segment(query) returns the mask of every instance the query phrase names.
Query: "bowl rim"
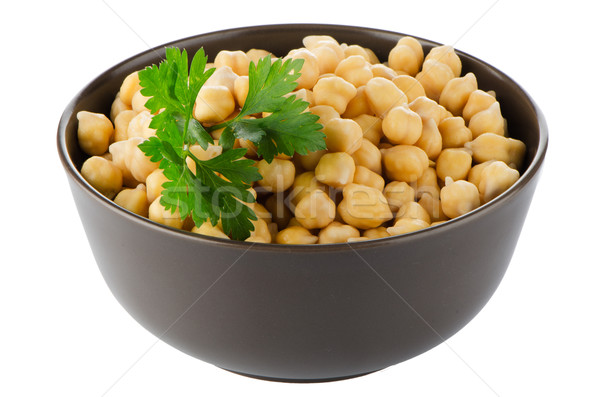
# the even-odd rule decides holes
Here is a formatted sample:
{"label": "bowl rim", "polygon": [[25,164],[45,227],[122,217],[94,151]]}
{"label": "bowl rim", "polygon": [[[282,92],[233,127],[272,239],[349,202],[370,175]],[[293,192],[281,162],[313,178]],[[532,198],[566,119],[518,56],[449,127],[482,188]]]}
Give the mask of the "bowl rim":
{"label": "bowl rim", "polygon": [[246,251],[250,249],[263,251],[286,252],[299,250],[303,252],[328,252],[341,250],[371,248],[400,242],[409,243],[413,240],[451,230],[462,225],[470,219],[474,220],[485,216],[497,206],[514,198],[533,178],[541,169],[548,147],[548,128],[546,120],[540,108],[526,90],[513,79],[492,65],[470,54],[455,48],[456,53],[461,57],[469,58],[485,66],[519,89],[530,103],[536,115],[539,132],[539,138],[534,157],[525,171],[511,187],[494,199],[463,215],[446,221],[440,224],[409,233],[364,241],[324,244],[287,244],[263,243],[231,240],[198,234],[166,226],[131,212],[119,206],[91,186],[82,176],[69,155],[66,142],[66,128],[76,106],[85,92],[101,78],[126,65],[133,60],[153,53],[162,56],[165,47],[180,45],[187,41],[193,41],[213,35],[234,34],[259,29],[301,29],[314,28],[315,30],[342,29],[350,30],[355,29],[377,34],[404,36],[411,36],[423,43],[441,45],[434,41],[405,33],[368,27],[334,24],[292,23],[251,25],[202,33],[175,40],[147,49],[128,58],[105,70],[85,85],[73,98],[64,109],[58,125],[57,146],[59,157],[67,175],[100,205],[144,227],[150,228],[158,232],[167,234],[174,238],[184,238],[196,243],[202,242],[208,244]]}

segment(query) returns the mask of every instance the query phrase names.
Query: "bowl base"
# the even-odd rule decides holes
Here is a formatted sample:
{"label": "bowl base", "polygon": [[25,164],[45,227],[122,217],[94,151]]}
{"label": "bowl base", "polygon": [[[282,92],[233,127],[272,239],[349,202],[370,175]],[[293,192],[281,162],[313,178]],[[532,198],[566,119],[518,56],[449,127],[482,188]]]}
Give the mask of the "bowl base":
{"label": "bowl base", "polygon": [[355,378],[371,374],[380,370],[376,370],[368,372],[345,376],[340,377],[326,378],[309,379],[283,378],[279,378],[249,374],[232,370],[227,369],[222,367],[218,367],[229,372],[239,375],[255,379],[275,382],[290,383],[321,383],[339,381]]}

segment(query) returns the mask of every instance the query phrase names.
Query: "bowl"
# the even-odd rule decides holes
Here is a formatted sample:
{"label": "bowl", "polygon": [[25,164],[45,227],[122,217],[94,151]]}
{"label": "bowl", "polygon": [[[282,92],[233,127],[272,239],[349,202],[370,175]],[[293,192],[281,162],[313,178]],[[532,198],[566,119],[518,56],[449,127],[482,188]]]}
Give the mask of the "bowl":
{"label": "bowl", "polygon": [[[103,73],[80,91],[64,110],[58,129],[58,150],[78,211],[96,262],[112,294],[135,320],[160,339],[187,354],[230,371],[262,379],[293,382],[312,382],[336,380],[367,374],[410,359],[438,345],[460,330],[483,308],[497,288],[509,264],[538,181],[547,146],[547,128],[542,113],[527,93],[504,73],[474,57],[457,50],[463,65],[463,73],[475,72],[481,90],[495,90],[509,126],[510,135],[525,142],[528,150],[521,178],[505,193],[470,213],[434,227],[400,236],[347,244],[293,246],[227,241],[168,228],[122,209],[90,186],[78,172],[86,156],[78,147],[76,113],[81,110],[107,113],[125,75],[162,60],[164,45],[133,56]],[[302,45],[301,38],[307,35],[331,35],[339,41],[371,48],[382,60],[404,34],[361,27],[314,24],[293,24],[245,27],[204,34],[168,43],[195,52],[201,45],[211,58],[221,49],[236,50],[264,48],[280,56]],[[426,51],[438,43],[418,38]]]}

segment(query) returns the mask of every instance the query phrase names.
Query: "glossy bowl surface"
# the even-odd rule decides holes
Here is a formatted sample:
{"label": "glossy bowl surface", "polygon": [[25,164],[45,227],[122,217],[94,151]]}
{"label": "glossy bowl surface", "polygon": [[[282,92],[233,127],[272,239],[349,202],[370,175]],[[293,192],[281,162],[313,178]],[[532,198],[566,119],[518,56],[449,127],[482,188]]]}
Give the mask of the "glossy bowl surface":
{"label": "glossy bowl surface", "polygon": [[[163,46],[139,54],[104,72],[83,89],[65,109],[58,130],[58,149],[88,240],[105,281],[117,300],[138,322],[168,344],[199,359],[237,373],[265,379],[298,382],[335,380],[366,374],[404,361],[435,347],[466,325],[485,305],[498,286],[511,259],[536,186],[547,147],[547,128],[542,114],[528,94],[506,75],[484,62],[457,50],[463,64],[463,73],[474,72],[482,90],[495,90],[512,137],[524,140],[528,149],[522,177],[514,186],[493,201],[464,216],[438,226],[406,235],[359,243],[315,246],[271,245],[226,241],[171,229],[125,211],[93,189],[77,171],[86,157],[78,147],[76,112],[83,110],[107,113],[124,76],[160,60],[165,51]],[[245,50],[262,47],[280,56],[302,45],[301,38],[313,34],[328,34],[347,44],[359,44],[373,49],[380,59],[386,59],[389,51],[404,34],[352,26],[298,24],[247,27],[199,35],[169,43],[194,53],[202,45],[210,58],[220,50]],[[419,38],[426,51],[438,43]]]}

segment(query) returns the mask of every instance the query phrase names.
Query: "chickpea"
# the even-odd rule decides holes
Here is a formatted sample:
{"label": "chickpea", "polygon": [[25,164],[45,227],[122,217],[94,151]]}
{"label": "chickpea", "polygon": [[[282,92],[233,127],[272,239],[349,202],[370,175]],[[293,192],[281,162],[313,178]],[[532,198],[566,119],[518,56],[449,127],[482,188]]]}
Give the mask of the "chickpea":
{"label": "chickpea", "polygon": [[463,147],[466,143],[471,141],[473,138],[471,130],[465,126],[465,120],[461,117],[449,117],[442,120],[439,124],[439,129],[442,139],[442,145],[443,149],[450,148],[458,148]]}
{"label": "chickpea", "polygon": [[312,89],[316,83],[319,77],[319,64],[317,58],[313,53],[306,49],[297,49],[289,52],[289,54],[283,59],[302,59],[304,62],[300,71],[300,77],[296,81],[298,89]]}
{"label": "chickpea", "polygon": [[371,62],[371,60],[369,54],[366,50],[366,49],[361,46],[357,45],[349,45],[342,49],[343,50],[345,58],[347,58],[351,56],[360,56],[366,60],[364,61]]}
{"label": "chickpea", "polygon": [[125,77],[119,91],[119,96],[122,102],[127,106],[132,106],[132,99],[134,94],[141,89],[139,77],[137,71],[132,73]]}
{"label": "chickpea", "polygon": [[383,136],[382,124],[382,120],[378,117],[372,116],[367,114],[363,114],[353,118],[360,126],[362,130],[363,134],[363,138],[368,140],[375,145],[378,145],[380,141]]}
{"label": "chickpea", "polygon": [[[303,44],[307,49],[312,50],[317,47],[321,46],[324,43],[333,43],[339,45],[339,43],[332,36],[326,35],[308,35],[303,38],[302,41]],[[343,50],[342,53],[343,55]]]}
{"label": "chickpea", "polygon": [[128,139],[128,131],[129,125],[131,121],[137,114],[132,110],[124,110],[117,114],[114,120],[114,141],[122,141]]}
{"label": "chickpea", "polygon": [[308,171],[315,170],[316,167],[321,158],[327,153],[326,149],[322,150],[318,150],[313,152],[309,152],[305,155],[299,155],[298,158],[301,165],[303,169]]}
{"label": "chickpea", "polygon": [[443,45],[432,48],[428,54],[425,58],[425,62],[435,62],[447,65],[451,70],[454,76],[457,77],[461,75],[462,64],[460,59],[456,53],[455,54],[454,48],[448,45]]}
{"label": "chickpea", "polygon": [[110,199],[114,198],[117,193],[121,190],[123,182],[121,171],[114,163],[100,156],[92,156],[84,162],[81,169],[81,173],[85,180],[103,195]]}
{"label": "chickpea", "polygon": [[[216,69],[210,77],[206,81],[203,86],[223,86],[227,87],[232,94],[234,94],[234,88],[235,82],[240,76],[234,72],[230,66],[224,65]],[[247,75],[243,77],[248,77]]]}
{"label": "chickpea", "polygon": [[434,120],[430,118],[424,120],[423,125],[422,132],[420,137],[414,145],[418,147],[425,151],[429,159],[436,160],[440,153],[443,145],[442,136]]}
{"label": "chickpea", "polygon": [[366,85],[366,95],[370,107],[377,116],[384,117],[390,109],[408,103],[407,96],[391,81],[382,77],[373,77]]}
{"label": "chickpea", "polygon": [[149,111],[145,110],[136,114],[131,120],[128,125],[127,130],[127,139],[134,137],[148,138],[156,135],[156,130],[149,127],[152,120],[152,116]]}
{"label": "chickpea", "polygon": [[376,239],[380,238],[389,237],[390,235],[387,231],[386,227],[381,226],[379,227],[365,230],[362,234],[362,236],[367,238],[370,239]]}
{"label": "chickpea", "polygon": [[372,143],[368,140],[363,138],[360,146],[352,155],[356,166],[362,166],[372,171],[377,174],[381,175],[382,171],[382,162],[381,160],[382,156],[380,151],[377,146]]}
{"label": "chickpea", "polygon": [[424,229],[430,226],[428,223],[422,220],[418,219],[405,218],[401,218],[395,223],[393,227],[388,227],[387,232],[392,236],[400,235],[409,233]]}
{"label": "chickpea", "polygon": [[440,99],[439,103],[452,113],[454,116],[458,116],[462,115],[463,110],[471,93],[477,90],[477,81],[475,75],[472,73],[468,73],[462,77],[456,77],[450,80],[444,87],[440,95]]}
{"label": "chickpea", "polygon": [[292,217],[289,222],[287,226],[288,227],[297,226],[302,227],[301,225],[295,217]]}
{"label": "chickpea", "polygon": [[251,209],[252,209],[258,219],[261,219],[268,223],[272,222],[272,214],[261,204],[257,202],[254,202],[250,203],[246,203],[245,205]]}
{"label": "chickpea", "polygon": [[270,164],[265,160],[260,160],[257,164],[258,170],[262,177],[262,179],[258,181],[258,184],[266,190],[270,192],[283,192],[291,186],[294,180],[295,174],[295,167],[292,161],[279,159],[275,158]]}
{"label": "chickpea", "polygon": [[474,138],[476,138],[484,133],[493,133],[504,136],[504,119],[501,113],[499,102],[495,102],[487,109],[479,112],[473,115],[470,120],[468,126],[472,133]]}
{"label": "chickpea", "polygon": [[407,105],[411,110],[415,112],[423,119],[432,118],[435,122],[437,126],[447,115],[446,110],[433,100],[424,96],[422,96],[417,98],[412,102]]}
{"label": "chickpea", "polygon": [[300,225],[308,229],[324,228],[334,220],[336,212],[336,206],[326,193],[319,189],[315,189],[301,199],[295,208],[294,214]]}
{"label": "chickpea", "polygon": [[277,233],[276,238],[276,242],[279,244],[316,244],[319,238],[311,234],[309,230],[301,226],[288,226],[287,228],[282,230]]}
{"label": "chickpea", "polygon": [[371,69],[374,78],[377,77],[381,77],[391,81],[392,80],[398,76],[397,72],[392,69],[389,67],[380,63],[376,63],[371,65]]}
{"label": "chickpea", "polygon": [[414,188],[405,182],[393,181],[388,183],[385,187],[383,191],[384,196],[388,202],[389,206],[392,211],[396,212],[405,204],[414,201],[416,197]]}
{"label": "chickpea", "polygon": [[127,105],[121,100],[120,95],[118,92],[111,106],[110,114],[110,118],[114,123],[116,118],[121,112],[122,112],[126,110],[132,110],[132,109],[131,105]]}
{"label": "chickpea", "polygon": [[356,238],[360,236],[360,233],[358,229],[350,225],[345,224],[335,221],[334,221],[320,231],[318,235],[318,244],[326,244],[343,243],[347,242],[349,238]]}
{"label": "chickpea", "polygon": [[443,213],[450,218],[456,218],[469,212],[480,206],[479,192],[476,186],[465,180],[452,181],[451,178],[447,178],[445,186],[441,190],[440,196]]}
{"label": "chickpea", "polygon": [[364,114],[373,115],[374,113],[371,109],[368,101],[366,93],[366,86],[363,85],[357,88],[356,95],[349,101],[345,111],[341,117],[350,119],[358,116]]}
{"label": "chickpea", "polygon": [[421,136],[423,126],[421,117],[415,112],[410,109],[406,106],[396,106],[389,111],[384,118],[382,124],[382,129],[385,136],[392,144],[409,145],[416,143]]}
{"label": "chickpea", "polygon": [[284,95],[286,97],[295,96],[296,99],[304,100],[303,101],[308,103],[308,106],[313,106],[314,104],[314,96],[313,92],[309,89],[302,88],[292,92]]}
{"label": "chickpea", "polygon": [[358,165],[357,164],[353,182],[353,183],[367,186],[375,188],[381,191],[383,191],[385,184],[384,178],[380,175],[365,167]]}
{"label": "chickpea", "polygon": [[456,77],[450,67],[444,63],[438,62],[434,60],[426,60],[423,64],[422,71],[418,73],[415,77],[422,85],[428,97],[437,102],[445,85],[453,78]]}
{"label": "chickpea", "polygon": [[157,169],[150,173],[146,179],[146,190],[147,202],[151,203],[158,197],[161,195],[164,189],[162,185],[169,180],[164,174],[162,169]]}
{"label": "chickpea", "polygon": [[419,63],[422,63],[424,59],[424,52],[421,43],[416,39],[410,36],[405,36],[405,37],[400,38],[396,45],[405,45],[411,48],[415,54]]}
{"label": "chickpea", "polygon": [[319,161],[315,169],[315,176],[318,181],[332,187],[340,188],[349,184],[353,181],[355,172],[355,164],[353,159],[347,152],[325,153]]}
{"label": "chickpea", "polygon": [[316,179],[315,173],[311,171],[308,171],[298,175],[294,180],[291,191],[289,193],[288,198],[293,205],[296,206],[300,200],[309,195],[312,191],[316,190],[327,191],[327,187]]}
{"label": "chickpea", "polygon": [[469,172],[467,180],[472,183],[479,188],[479,184],[481,180],[481,174],[482,172],[487,166],[496,161],[497,160],[491,160],[475,165],[474,165]]}
{"label": "chickpea", "polygon": [[104,114],[88,112],[89,111],[79,111],[76,116],[78,120],[78,140],[80,148],[87,154],[91,156],[99,156],[105,153],[108,148],[109,144],[114,132],[114,129],[111,121]]}
{"label": "chickpea", "polygon": [[494,161],[482,170],[480,181],[478,186],[484,203],[487,203],[507,190],[519,179],[519,171],[509,167],[506,163],[499,161]]}
{"label": "chickpea", "polygon": [[388,63],[391,68],[397,71],[401,71],[407,73],[408,75],[415,76],[421,67],[421,63],[423,60],[422,55],[422,49],[419,42],[419,48],[421,48],[421,53],[415,50],[417,47],[408,43],[407,41],[401,42],[402,38],[391,51],[388,56]]}
{"label": "chickpea", "polygon": [[191,230],[192,233],[221,238],[224,239],[230,239],[230,237],[223,232],[222,228],[218,224],[213,226],[210,221],[206,221],[199,226],[194,226]]}
{"label": "chickpea", "polygon": [[425,91],[423,87],[419,81],[413,77],[409,75],[400,75],[392,79],[392,81],[400,90],[404,92],[407,97],[408,102],[413,102],[417,98],[421,96],[426,96]]}
{"label": "chickpea", "polygon": [[271,213],[273,222],[276,224],[277,228],[285,228],[288,224],[293,215],[287,205],[283,195],[275,193],[271,195],[265,202],[264,207]]}
{"label": "chickpea", "polygon": [[136,181],[143,183],[151,172],[157,169],[159,164],[151,161],[139,148],[138,145],[145,140],[141,138],[136,137],[128,139],[130,146],[129,153],[129,157],[127,161],[127,168],[130,170],[131,174]]}
{"label": "chickpea", "polygon": [[431,222],[429,214],[423,206],[416,202],[412,201],[406,203],[400,207],[396,215],[396,221],[403,218],[414,219],[419,219],[429,224]]}
{"label": "chickpea", "polygon": [[140,183],[132,176],[129,165],[130,154],[132,147],[137,143],[128,139],[123,141],[115,142],[110,145],[108,150],[112,158],[112,162],[119,168],[122,174],[123,185],[134,188]]}
{"label": "chickpea", "polygon": [[465,148],[472,150],[473,154],[473,159],[478,163],[482,163],[491,160],[499,160],[504,162],[513,168],[519,169],[522,165],[526,151],[526,146],[522,141],[491,133],[485,133],[480,135],[472,141],[465,144]]}
{"label": "chickpea", "polygon": [[[195,157],[199,160],[204,161],[209,160],[216,157],[222,153],[222,146],[217,145],[209,143],[205,151],[198,143],[189,147],[189,150],[192,154]],[[195,175],[196,171],[196,164],[194,160],[190,157],[186,157],[186,165]]]}
{"label": "chickpea", "polygon": [[235,74],[239,76],[248,75],[249,66],[250,60],[248,56],[242,51],[233,51],[221,50],[216,56],[214,61],[214,65],[216,69],[218,69],[224,66],[229,66]]}
{"label": "chickpea", "polygon": [[436,165],[436,171],[439,178],[443,180],[447,177],[451,177],[454,180],[466,179],[472,164],[472,157],[466,150],[459,148],[450,148],[442,150],[438,158]]}
{"label": "chickpea", "polygon": [[393,216],[386,199],[382,192],[378,189],[367,186],[352,183],[343,188],[343,199],[338,206],[338,210],[344,222],[360,229],[367,229],[374,228],[391,219]]}
{"label": "chickpea", "polygon": [[429,166],[429,160],[426,153],[421,149],[417,147],[408,145],[397,145],[387,149],[381,149],[384,169],[389,179],[398,181],[413,182],[417,180]]}
{"label": "chickpea", "polygon": [[134,112],[138,113],[142,111],[148,111],[149,113],[149,109],[145,107],[146,102],[151,98],[142,95],[141,90],[137,90],[134,94],[132,98],[132,103],[131,107]]}
{"label": "chickpea", "polygon": [[234,82],[233,90],[234,98],[239,107],[243,107],[248,93],[249,87],[249,76],[239,76]]}
{"label": "chickpea", "polygon": [[340,62],[345,58],[343,50],[337,42],[327,41],[321,41],[314,47],[308,48],[314,54],[317,59],[319,70],[319,74],[322,75],[329,73],[334,73]]}
{"label": "chickpea", "polygon": [[194,116],[198,121],[208,123],[216,123],[224,121],[235,109],[235,101],[232,93],[226,86],[203,86],[199,92],[195,103]]}
{"label": "chickpea", "polygon": [[490,107],[496,100],[495,96],[483,91],[478,89],[474,91],[470,94],[466,103],[463,109],[462,115],[466,123],[468,123],[473,115]]}
{"label": "chickpea", "polygon": [[446,215],[442,212],[441,201],[439,197],[439,193],[435,195],[427,193],[422,195],[418,202],[427,212],[432,222],[437,222],[448,219]]}
{"label": "chickpea", "polygon": [[360,146],[362,141],[362,130],[356,122],[350,119],[337,118],[329,121],[323,128],[323,132],[326,136],[325,140],[328,148],[331,152],[346,152],[350,154],[354,153]]}
{"label": "chickpea", "polygon": [[351,83],[356,87],[358,87],[367,84],[373,77],[370,65],[363,57],[357,55],[353,55],[342,60],[337,66],[334,72],[336,75]]}
{"label": "chickpea", "polygon": [[114,199],[114,202],[121,207],[136,214],[144,217],[148,217],[149,205],[147,198],[146,190],[144,184],[140,184],[135,189],[125,188],[119,192]]}
{"label": "chickpea", "polygon": [[440,188],[438,184],[438,178],[437,174],[436,169],[430,166],[423,173],[412,185],[415,190],[415,196],[417,200],[423,197],[423,195],[429,194],[435,197],[439,197]]}
{"label": "chickpea", "polygon": [[249,242],[268,243],[272,243],[272,237],[271,232],[267,223],[262,219],[258,219],[252,222],[254,229],[251,233],[250,237],[248,237],[245,241]]}
{"label": "chickpea", "polygon": [[253,48],[245,52],[250,62],[255,62],[253,63],[257,64],[259,60],[265,58],[265,57],[269,57],[273,58],[275,56],[271,53],[263,49],[257,49]]}
{"label": "chickpea", "polygon": [[178,209],[175,209],[175,211],[167,210],[160,201],[161,201],[162,196],[157,198],[150,204],[149,209],[149,219],[155,222],[174,228],[179,229],[183,228],[184,221],[182,220]]}
{"label": "chickpea", "polygon": [[340,114],[344,113],[349,102],[356,95],[357,90],[352,84],[337,76],[333,76],[319,79],[313,88],[314,99],[316,105],[327,105],[331,106]]}
{"label": "chickpea", "polygon": [[[319,123],[324,125],[330,120],[336,118],[340,118],[340,114],[332,107],[327,105],[316,105],[309,108],[310,112],[320,117]],[[313,98],[314,101],[314,95]]]}

